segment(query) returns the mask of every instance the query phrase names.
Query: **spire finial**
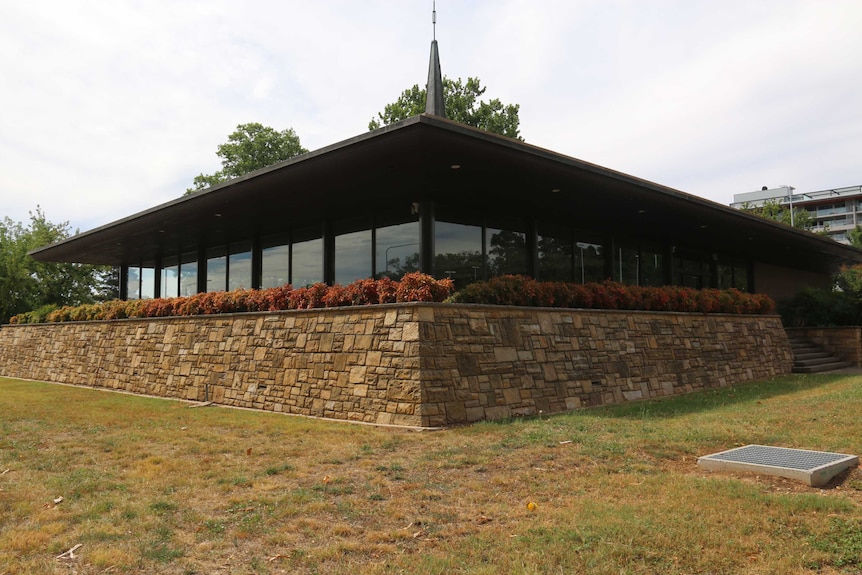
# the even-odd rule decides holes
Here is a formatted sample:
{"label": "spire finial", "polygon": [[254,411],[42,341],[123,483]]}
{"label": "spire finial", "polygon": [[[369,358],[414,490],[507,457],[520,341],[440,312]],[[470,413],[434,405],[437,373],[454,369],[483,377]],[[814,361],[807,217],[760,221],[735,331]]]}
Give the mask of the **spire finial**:
{"label": "spire finial", "polygon": [[436,41],[436,0],[432,0],[432,29],[433,27],[432,39]]}
{"label": "spire finial", "polygon": [[434,30],[434,36],[431,46],[431,56],[429,64],[428,82],[426,86],[426,114],[446,118],[443,94],[443,84],[436,38],[436,0],[434,0],[432,11],[432,22]]}

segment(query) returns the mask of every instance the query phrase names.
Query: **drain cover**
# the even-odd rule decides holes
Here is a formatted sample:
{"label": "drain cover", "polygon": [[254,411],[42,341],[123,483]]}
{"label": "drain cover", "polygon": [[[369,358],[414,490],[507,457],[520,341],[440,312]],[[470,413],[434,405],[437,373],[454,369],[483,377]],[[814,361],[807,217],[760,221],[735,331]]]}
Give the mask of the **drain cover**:
{"label": "drain cover", "polygon": [[858,464],[858,456],[835,453],[756,445],[749,445],[698,458],[698,465],[706,469],[744,471],[784,477],[802,481],[812,486],[818,487],[826,484],[835,476],[845,470]]}

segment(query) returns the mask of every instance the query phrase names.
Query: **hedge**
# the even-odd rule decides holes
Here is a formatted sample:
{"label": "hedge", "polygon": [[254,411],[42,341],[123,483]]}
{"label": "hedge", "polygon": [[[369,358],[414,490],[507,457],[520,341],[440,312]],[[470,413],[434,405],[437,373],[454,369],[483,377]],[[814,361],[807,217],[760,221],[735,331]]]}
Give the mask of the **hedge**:
{"label": "hedge", "polygon": [[10,323],[33,323],[199,315],[227,313],[290,310],[406,302],[439,302],[594,309],[660,311],[700,313],[767,314],[775,312],[775,303],[768,295],[744,293],[738,290],[694,289],[675,286],[651,287],[631,286],[613,282],[578,284],[558,282],[540,282],[526,276],[503,276],[472,284],[453,295],[453,281],[412,272],[397,282],[388,278],[359,280],[346,286],[319,284],[294,289],[289,285],[267,289],[201,293],[186,297],[115,301],[25,313],[11,318]]}
{"label": "hedge", "polygon": [[446,300],[455,303],[477,303],[495,305],[531,306],[594,309],[658,311],[701,313],[760,314],[775,313],[775,302],[766,294],[748,294],[735,289],[695,289],[677,286],[650,287],[626,285],[610,281],[599,283],[576,284],[560,282],[540,282],[530,277],[508,275],[469,285]]}
{"label": "hedge", "polygon": [[430,276],[418,273],[412,273],[404,276],[400,282],[388,278],[359,280],[348,285],[328,286],[322,283],[295,289],[288,285],[260,290],[242,289],[225,292],[200,293],[187,297],[164,298],[140,300],[117,300],[101,303],[61,307],[44,315],[20,314],[10,319],[10,323],[36,323],[40,321],[55,322],[200,315],[227,313],[273,311],[420,301],[429,302],[442,302],[453,292],[453,282],[448,279],[438,280]]}

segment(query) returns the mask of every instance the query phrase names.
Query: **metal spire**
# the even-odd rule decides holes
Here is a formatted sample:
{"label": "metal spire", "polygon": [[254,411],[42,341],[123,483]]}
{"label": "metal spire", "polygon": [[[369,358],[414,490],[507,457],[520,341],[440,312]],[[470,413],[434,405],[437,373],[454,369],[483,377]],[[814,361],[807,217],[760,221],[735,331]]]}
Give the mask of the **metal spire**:
{"label": "metal spire", "polygon": [[443,86],[436,35],[436,0],[433,3],[432,15],[433,37],[431,48],[431,53],[429,67],[428,80],[426,88],[426,105],[425,114],[446,118],[443,96]]}

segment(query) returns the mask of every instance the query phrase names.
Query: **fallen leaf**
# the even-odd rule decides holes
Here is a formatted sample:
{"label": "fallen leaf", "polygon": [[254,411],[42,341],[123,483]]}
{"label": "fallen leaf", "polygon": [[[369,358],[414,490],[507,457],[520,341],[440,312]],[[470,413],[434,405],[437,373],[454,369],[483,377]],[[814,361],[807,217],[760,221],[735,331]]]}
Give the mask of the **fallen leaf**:
{"label": "fallen leaf", "polygon": [[59,496],[53,500],[53,502],[55,505],[60,503],[64,501],[64,498],[61,496]]}
{"label": "fallen leaf", "polygon": [[250,446],[246,451],[246,455],[249,456],[250,456],[252,452],[252,448]]}

